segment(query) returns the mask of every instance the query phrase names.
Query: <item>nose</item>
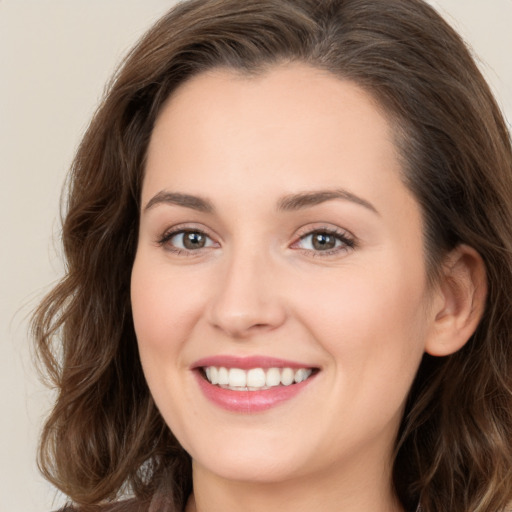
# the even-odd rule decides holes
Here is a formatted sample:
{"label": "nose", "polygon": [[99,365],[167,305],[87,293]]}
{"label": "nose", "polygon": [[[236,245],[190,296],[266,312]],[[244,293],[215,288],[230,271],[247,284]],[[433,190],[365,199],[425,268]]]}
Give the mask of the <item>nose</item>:
{"label": "nose", "polygon": [[238,339],[249,338],[255,334],[274,330],[284,323],[286,318],[286,309],[281,293],[279,271],[272,262],[270,257],[266,257],[262,252],[255,249],[232,255],[229,261],[223,261],[224,267],[217,277],[217,286],[210,301],[208,314],[210,323],[214,328],[222,331],[231,338]]}

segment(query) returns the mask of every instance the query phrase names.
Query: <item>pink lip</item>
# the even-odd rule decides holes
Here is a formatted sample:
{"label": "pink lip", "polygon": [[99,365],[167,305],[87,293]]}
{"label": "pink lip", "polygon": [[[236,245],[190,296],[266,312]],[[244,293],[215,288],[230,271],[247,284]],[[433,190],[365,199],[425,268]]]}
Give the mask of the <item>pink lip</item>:
{"label": "pink lip", "polygon": [[193,369],[210,366],[232,368],[248,369],[255,368],[270,368],[272,367],[283,368],[287,367],[295,369],[304,368],[310,368],[311,365],[298,362],[265,356],[252,356],[244,357],[225,355],[220,355],[203,358],[193,363],[191,367]]}
{"label": "pink lip", "polygon": [[222,408],[233,412],[250,414],[267,410],[293,398],[308,386],[316,376],[316,372],[306,380],[299,383],[286,386],[276,386],[262,391],[235,391],[222,388],[207,381],[202,372],[201,368],[210,366],[245,369],[256,368],[286,367],[293,368],[310,368],[311,366],[296,362],[268,357],[255,356],[242,358],[233,356],[213,356],[196,361],[192,366],[199,387],[207,399]]}

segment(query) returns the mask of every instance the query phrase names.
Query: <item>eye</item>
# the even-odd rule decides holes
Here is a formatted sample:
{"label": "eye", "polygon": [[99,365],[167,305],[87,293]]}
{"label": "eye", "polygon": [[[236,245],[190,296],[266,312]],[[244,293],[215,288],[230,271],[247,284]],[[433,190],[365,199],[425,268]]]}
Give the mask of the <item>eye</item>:
{"label": "eye", "polygon": [[355,241],[347,232],[328,229],[319,229],[310,232],[300,237],[299,241],[294,244],[295,247],[302,249],[308,252],[319,253],[324,253],[321,255],[331,255],[355,247]]}
{"label": "eye", "polygon": [[167,249],[177,253],[195,251],[206,248],[213,247],[217,245],[207,234],[200,230],[184,229],[180,229],[169,232],[163,235],[158,244],[163,246]]}

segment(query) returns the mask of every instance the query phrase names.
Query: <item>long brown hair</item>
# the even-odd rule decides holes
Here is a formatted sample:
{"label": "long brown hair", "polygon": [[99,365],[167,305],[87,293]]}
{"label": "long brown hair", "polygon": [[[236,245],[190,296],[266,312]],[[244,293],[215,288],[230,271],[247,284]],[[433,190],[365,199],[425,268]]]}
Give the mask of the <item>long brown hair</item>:
{"label": "long brown hair", "polygon": [[425,250],[429,275],[434,281],[442,255],[462,242],[476,248],[486,263],[488,282],[487,308],[478,329],[463,349],[445,358],[424,357],[411,391],[396,447],[394,482],[398,497],[408,511],[420,503],[423,512],[500,512],[512,498],[512,309],[509,296],[512,290],[512,153],[510,136],[490,91],[461,38],[422,0],[193,0],[179,5],[162,18],[133,49],[113,80],[79,148],[71,170],[67,208],[62,233],[67,269],[61,283],[46,297],[34,316],[33,328],[39,355],[59,395],[42,433],[39,460],[44,475],[76,503],[87,508],[131,492],[133,510],[180,510],[191,489],[190,460],[165,424],[153,402],[142,373],[131,316],[129,291],[130,273],[136,250],[140,192],[148,140],[163,103],[177,86],[199,72],[220,66],[255,74],[284,61],[300,61],[352,81],[369,92],[385,110],[395,130],[395,142],[402,158],[403,178],[421,205],[425,224]]}

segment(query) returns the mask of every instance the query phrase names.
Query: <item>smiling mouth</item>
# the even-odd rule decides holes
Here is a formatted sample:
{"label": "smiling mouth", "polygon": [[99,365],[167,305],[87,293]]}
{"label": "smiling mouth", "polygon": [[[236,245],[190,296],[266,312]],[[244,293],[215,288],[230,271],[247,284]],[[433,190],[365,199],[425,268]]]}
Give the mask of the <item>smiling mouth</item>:
{"label": "smiling mouth", "polygon": [[221,388],[236,391],[260,391],[283,386],[291,386],[302,382],[310,378],[310,377],[319,370],[312,368],[294,368],[288,367],[254,368],[248,369],[219,367],[215,366],[207,366],[201,368],[202,376],[211,384]]}

